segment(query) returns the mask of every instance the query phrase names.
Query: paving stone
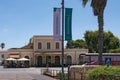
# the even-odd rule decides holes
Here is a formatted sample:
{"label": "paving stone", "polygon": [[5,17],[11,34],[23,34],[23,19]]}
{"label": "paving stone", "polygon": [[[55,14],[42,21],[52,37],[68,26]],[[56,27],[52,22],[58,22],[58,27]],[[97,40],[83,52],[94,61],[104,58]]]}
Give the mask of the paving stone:
{"label": "paving stone", "polygon": [[53,78],[42,75],[41,74],[41,73],[40,70],[41,72],[40,68],[22,68],[24,69],[20,68],[16,69],[18,68],[9,68],[11,69],[5,68],[0,68],[0,80],[55,80],[57,79],[53,79]]}

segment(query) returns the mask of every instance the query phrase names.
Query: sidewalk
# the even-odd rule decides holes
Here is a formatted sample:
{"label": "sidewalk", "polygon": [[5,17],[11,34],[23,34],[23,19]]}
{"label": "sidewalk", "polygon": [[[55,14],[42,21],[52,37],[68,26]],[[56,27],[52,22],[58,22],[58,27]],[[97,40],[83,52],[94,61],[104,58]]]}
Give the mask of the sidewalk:
{"label": "sidewalk", "polygon": [[55,79],[45,76],[41,75],[33,74],[19,73],[15,74],[17,73],[10,73],[12,74],[8,73],[5,73],[3,74],[4,73],[0,74],[0,80],[55,80]]}
{"label": "sidewalk", "polygon": [[1,73],[0,76],[0,80],[34,80],[36,79],[32,77],[27,74],[23,74],[22,72],[22,74],[20,73],[14,74],[16,73],[10,73],[12,74],[8,73]]}
{"label": "sidewalk", "polygon": [[0,68],[0,80],[57,80],[50,77],[42,75],[41,76],[40,69],[41,68],[32,68],[34,69],[28,68]]}

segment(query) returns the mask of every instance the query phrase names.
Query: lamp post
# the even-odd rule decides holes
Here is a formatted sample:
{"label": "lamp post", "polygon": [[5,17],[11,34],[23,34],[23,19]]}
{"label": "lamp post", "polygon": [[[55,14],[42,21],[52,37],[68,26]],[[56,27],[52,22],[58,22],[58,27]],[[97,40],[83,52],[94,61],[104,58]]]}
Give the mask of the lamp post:
{"label": "lamp post", "polygon": [[75,66],[77,64],[76,55],[76,50],[75,53]]}
{"label": "lamp post", "polygon": [[64,73],[64,0],[62,0],[62,73]]}
{"label": "lamp post", "polygon": [[1,43],[0,46],[2,49],[5,47],[5,43]]}

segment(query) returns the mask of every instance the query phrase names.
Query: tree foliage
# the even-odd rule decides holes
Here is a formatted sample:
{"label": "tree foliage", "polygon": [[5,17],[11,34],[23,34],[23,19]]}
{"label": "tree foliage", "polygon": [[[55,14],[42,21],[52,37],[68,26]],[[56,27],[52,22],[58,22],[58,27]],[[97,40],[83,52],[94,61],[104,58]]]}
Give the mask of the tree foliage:
{"label": "tree foliage", "polygon": [[95,68],[88,71],[87,70],[87,75],[86,73],[88,80],[119,80],[120,78],[116,76],[120,75],[120,68],[115,66],[108,66],[110,67],[106,66],[102,66]]}
{"label": "tree foliage", "polygon": [[120,48],[116,48],[118,49],[112,49],[111,48],[110,53],[120,53]]}
{"label": "tree foliage", "polygon": [[[84,35],[84,41],[83,39],[73,40],[67,42],[66,48],[71,48],[69,49],[74,48],[88,48],[90,53],[97,52],[98,54],[98,31],[86,31]],[[120,52],[120,49],[118,49],[120,45],[120,42],[118,41],[120,41],[118,37],[114,36],[112,32],[108,31],[109,32],[104,32],[103,39],[104,40],[103,43],[103,51],[104,53],[113,52]]]}
{"label": "tree foliage", "polygon": [[[108,31],[109,32],[104,32],[103,35],[103,51],[104,53],[109,52],[110,52],[111,49],[115,49],[119,48],[120,42],[119,43],[119,38],[115,36],[114,36],[112,32]],[[98,52],[98,31],[86,31],[85,35],[84,36],[85,40],[89,50],[89,52],[93,52],[91,53],[96,52]]]}
{"label": "tree foliage", "polygon": [[89,52],[96,52],[97,51],[98,53],[98,47],[97,49],[98,43],[98,31],[93,32],[95,31],[86,31],[86,33],[84,35],[85,40],[89,50]]}
{"label": "tree foliage", "polygon": [[84,40],[80,39],[76,40],[71,40],[67,42],[66,48],[71,48],[69,49],[76,48],[87,48],[86,42]]}

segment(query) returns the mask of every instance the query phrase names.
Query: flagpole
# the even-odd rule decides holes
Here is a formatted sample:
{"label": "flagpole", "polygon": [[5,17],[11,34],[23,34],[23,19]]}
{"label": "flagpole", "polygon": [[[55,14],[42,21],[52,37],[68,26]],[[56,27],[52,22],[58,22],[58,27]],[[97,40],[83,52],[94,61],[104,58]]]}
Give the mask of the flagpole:
{"label": "flagpole", "polygon": [[64,73],[64,0],[62,0],[62,73]]}

